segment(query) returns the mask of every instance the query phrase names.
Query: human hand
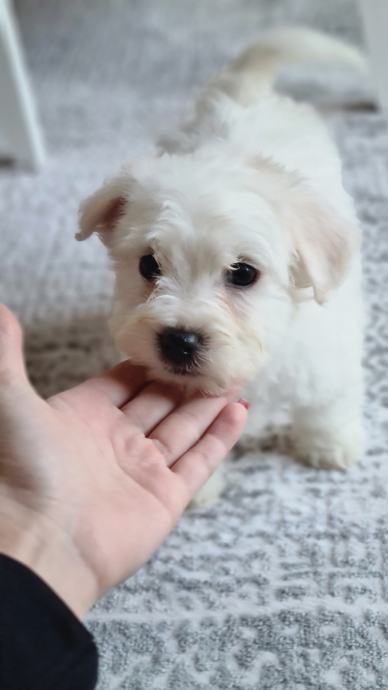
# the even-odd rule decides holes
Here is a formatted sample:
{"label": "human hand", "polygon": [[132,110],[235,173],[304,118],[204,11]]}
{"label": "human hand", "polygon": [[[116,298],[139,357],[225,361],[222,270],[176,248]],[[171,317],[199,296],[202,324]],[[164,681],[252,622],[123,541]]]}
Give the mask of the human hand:
{"label": "human hand", "polygon": [[17,320],[7,308],[0,305],[0,551],[25,563],[46,581],[78,615],[82,616],[103,592],[140,568],[166,537],[195,493],[204,483],[239,437],[245,422],[246,411],[241,403],[227,401],[226,397],[208,398],[197,396],[184,399],[182,391],[165,385],[145,382],[143,371],[124,362],[108,372],[44,401],[33,389],[26,375],[22,351],[22,333]]}

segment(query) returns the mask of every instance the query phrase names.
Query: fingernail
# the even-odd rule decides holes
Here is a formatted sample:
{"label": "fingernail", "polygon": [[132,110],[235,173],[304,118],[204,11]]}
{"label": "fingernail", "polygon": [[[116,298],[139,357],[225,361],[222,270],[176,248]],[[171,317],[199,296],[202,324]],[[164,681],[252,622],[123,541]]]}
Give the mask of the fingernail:
{"label": "fingernail", "polygon": [[250,406],[250,404],[246,399],[240,398],[237,402],[239,403],[248,410],[249,410]]}

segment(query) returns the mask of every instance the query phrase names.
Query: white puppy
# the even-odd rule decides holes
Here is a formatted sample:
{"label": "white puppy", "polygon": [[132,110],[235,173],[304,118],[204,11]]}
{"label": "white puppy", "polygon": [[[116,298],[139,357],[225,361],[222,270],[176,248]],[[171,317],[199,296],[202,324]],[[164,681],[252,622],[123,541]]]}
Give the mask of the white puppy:
{"label": "white puppy", "polygon": [[150,377],[213,394],[250,383],[250,394],[273,407],[276,388],[290,407],[295,453],[315,466],[345,468],[363,453],[362,400],[362,307],[360,285],[359,232],[353,204],[343,187],[339,156],[318,114],[311,107],[274,93],[271,87],[274,74],[282,64],[311,60],[342,61],[361,69],[364,63],[356,50],[328,37],[306,29],[272,30],[205,88],[192,116],[153,158],[132,162],[81,205],[79,240],[97,231],[113,260],[116,282],[111,329],[118,348],[135,363],[148,367]]}

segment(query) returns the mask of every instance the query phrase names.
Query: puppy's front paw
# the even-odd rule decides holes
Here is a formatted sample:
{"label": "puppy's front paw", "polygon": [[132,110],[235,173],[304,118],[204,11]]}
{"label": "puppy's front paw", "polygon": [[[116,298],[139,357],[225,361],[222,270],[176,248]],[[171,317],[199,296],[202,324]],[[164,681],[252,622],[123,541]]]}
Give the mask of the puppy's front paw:
{"label": "puppy's front paw", "polygon": [[293,436],[293,444],[297,457],[303,462],[315,468],[332,469],[346,469],[351,465],[362,457],[365,449],[365,436],[361,423],[348,425],[346,428],[340,429],[326,429],[303,430],[299,429]]}
{"label": "puppy's front paw", "polygon": [[220,496],[225,486],[225,477],[224,468],[220,466],[201,489],[196,493],[189,506],[191,508],[201,508],[213,505]]}

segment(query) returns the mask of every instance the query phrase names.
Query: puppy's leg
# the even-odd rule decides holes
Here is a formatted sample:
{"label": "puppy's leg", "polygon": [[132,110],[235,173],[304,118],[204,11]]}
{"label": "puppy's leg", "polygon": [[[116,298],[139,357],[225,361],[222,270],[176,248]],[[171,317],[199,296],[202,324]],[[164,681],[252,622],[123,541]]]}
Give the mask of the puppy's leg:
{"label": "puppy's leg", "polygon": [[223,465],[220,465],[202,488],[195,495],[190,504],[190,508],[193,508],[209,506],[215,503],[221,494],[226,484],[225,475],[225,470]]}
{"label": "puppy's leg", "polygon": [[358,384],[343,388],[343,390],[329,402],[318,403],[319,396],[313,406],[295,407],[293,414],[293,443],[296,454],[301,460],[315,467],[338,469],[344,469],[362,457],[365,449],[365,440],[362,416],[362,386]]}

